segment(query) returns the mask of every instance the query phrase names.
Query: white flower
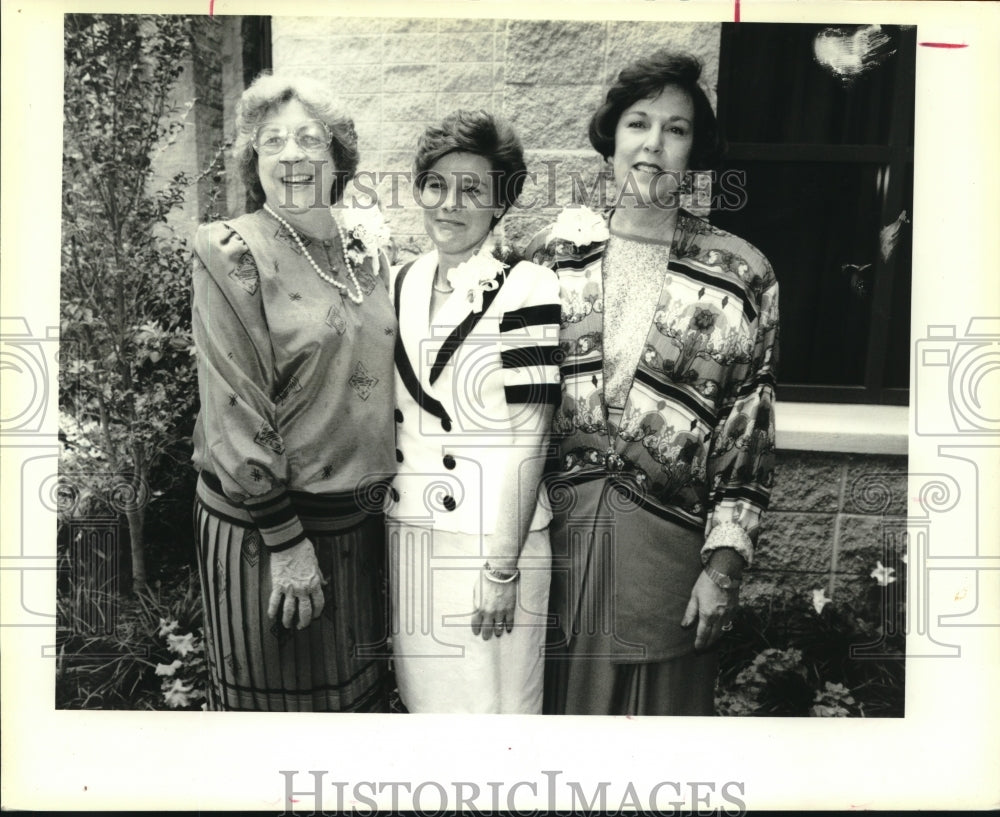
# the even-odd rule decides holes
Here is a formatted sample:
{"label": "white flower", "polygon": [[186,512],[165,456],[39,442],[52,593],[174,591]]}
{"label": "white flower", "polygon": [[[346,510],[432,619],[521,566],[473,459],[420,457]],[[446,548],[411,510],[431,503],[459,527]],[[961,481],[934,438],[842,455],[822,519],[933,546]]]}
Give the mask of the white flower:
{"label": "white flower", "polygon": [[493,256],[491,249],[485,245],[478,253],[452,269],[447,274],[448,281],[456,291],[465,293],[467,299],[472,306],[472,311],[477,313],[483,310],[483,292],[497,289],[499,285],[497,278],[506,270],[506,265]]}
{"label": "white flower", "polygon": [[168,620],[160,617],[159,621],[160,627],[159,625],[158,635],[160,638],[164,638],[175,631],[179,625],[178,621],[175,619]]}
{"label": "white flower", "polygon": [[176,659],[170,664],[160,664],[158,663],[155,669],[155,674],[158,676],[164,676],[169,677],[173,676],[182,665],[182,661],[180,659]]}
{"label": "white flower", "polygon": [[169,707],[176,708],[190,705],[189,697],[194,687],[190,684],[184,684],[181,679],[175,679],[172,685],[163,691],[164,698]]}
{"label": "white flower", "polygon": [[[390,241],[390,230],[375,200],[366,196],[354,196],[350,205],[343,209],[337,208],[341,214],[344,228],[350,238],[360,242],[363,247],[361,262],[367,255],[376,260],[381,247]],[[351,261],[357,263],[356,254],[348,250]],[[331,206],[331,215],[336,211]]]}
{"label": "white flower", "polygon": [[598,242],[607,241],[609,237],[607,226],[602,216],[586,207],[565,207],[552,226],[552,237],[570,242],[579,248]]}
{"label": "white flower", "polygon": [[172,633],[167,636],[168,649],[182,657],[186,657],[190,653],[196,650],[195,644],[193,642],[194,637],[191,632],[183,636],[178,636]]}
{"label": "white flower", "polygon": [[821,614],[825,606],[833,600],[826,596],[825,589],[821,588],[812,590],[812,602],[817,614]]}
{"label": "white flower", "polygon": [[897,580],[893,575],[896,569],[889,567],[884,567],[880,561],[877,561],[876,568],[872,570],[870,576],[876,580],[880,586],[885,586]]}

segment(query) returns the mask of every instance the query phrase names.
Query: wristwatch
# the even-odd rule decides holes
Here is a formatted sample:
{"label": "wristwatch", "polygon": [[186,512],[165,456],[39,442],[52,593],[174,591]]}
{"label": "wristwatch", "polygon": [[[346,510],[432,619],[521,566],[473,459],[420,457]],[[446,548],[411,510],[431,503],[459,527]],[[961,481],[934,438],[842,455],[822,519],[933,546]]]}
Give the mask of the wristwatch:
{"label": "wristwatch", "polygon": [[731,590],[738,589],[741,584],[741,579],[734,578],[715,569],[707,565],[704,569],[709,578],[719,587],[724,590]]}

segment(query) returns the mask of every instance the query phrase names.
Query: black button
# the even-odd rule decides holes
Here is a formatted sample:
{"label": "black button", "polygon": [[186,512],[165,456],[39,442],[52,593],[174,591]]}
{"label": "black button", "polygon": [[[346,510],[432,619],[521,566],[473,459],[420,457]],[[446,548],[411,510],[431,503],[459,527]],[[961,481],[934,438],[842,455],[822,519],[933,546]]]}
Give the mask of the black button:
{"label": "black button", "polygon": [[404,459],[402,451],[398,449],[397,448],[395,452],[396,460],[398,463],[402,463]]}
{"label": "black button", "polygon": [[442,503],[445,509],[450,512],[455,510],[457,504],[454,498],[450,495],[446,495],[442,500]]}
{"label": "black button", "polygon": [[450,470],[454,469],[456,465],[456,461],[452,455],[449,454],[444,456],[443,463],[446,468]]}
{"label": "black button", "polygon": [[394,487],[390,487],[390,494],[394,502],[399,502],[400,496],[398,492]]}
{"label": "black button", "polygon": [[394,413],[395,421],[397,423],[402,423],[404,418],[402,412],[397,408]]}
{"label": "black button", "polygon": [[442,427],[445,432],[451,432],[452,424],[449,418],[442,418],[441,423]]}

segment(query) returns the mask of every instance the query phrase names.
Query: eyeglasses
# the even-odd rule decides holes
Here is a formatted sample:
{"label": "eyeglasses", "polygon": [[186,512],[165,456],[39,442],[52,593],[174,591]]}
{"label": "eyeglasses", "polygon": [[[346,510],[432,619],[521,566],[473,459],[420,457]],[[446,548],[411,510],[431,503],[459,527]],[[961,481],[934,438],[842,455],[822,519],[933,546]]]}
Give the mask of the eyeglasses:
{"label": "eyeglasses", "polygon": [[296,125],[291,131],[286,126],[272,123],[261,124],[255,133],[252,144],[257,152],[262,155],[273,155],[282,152],[290,136],[304,152],[314,154],[321,153],[329,147],[332,141],[332,136],[325,123],[319,120],[307,120]]}

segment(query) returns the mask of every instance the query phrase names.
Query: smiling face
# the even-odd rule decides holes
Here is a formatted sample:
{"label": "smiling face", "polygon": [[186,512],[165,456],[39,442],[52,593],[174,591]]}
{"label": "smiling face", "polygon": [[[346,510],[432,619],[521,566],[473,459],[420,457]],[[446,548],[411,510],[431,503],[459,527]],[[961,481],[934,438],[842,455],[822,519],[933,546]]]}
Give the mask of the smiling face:
{"label": "smiling face", "polygon": [[644,205],[669,203],[687,169],[693,145],[694,105],[688,93],[677,87],[667,85],[658,96],[637,101],[624,110],[619,119],[615,133],[615,151],[612,158],[615,180],[624,187],[623,203]]}
{"label": "smiling face", "polygon": [[[259,128],[258,133],[265,133],[273,127],[277,129],[284,128],[287,135],[283,147],[275,153],[262,152],[265,146],[258,148],[258,172],[266,203],[273,209],[284,214],[303,214],[315,209],[328,207],[331,203],[331,187],[334,180],[335,166],[329,143],[323,147],[310,147],[310,127],[302,128],[306,123],[316,120],[316,116],[297,99],[291,99],[271,112]],[[305,149],[292,136],[293,132],[300,134],[299,140],[306,143]]]}
{"label": "smiling face", "polygon": [[491,167],[489,160],[477,154],[462,152],[454,152],[445,155],[432,166],[420,190],[420,201],[423,208],[425,230],[437,248],[440,255],[458,263],[472,256],[487,236],[495,220],[503,215],[504,207],[494,206],[494,178],[490,175]]}

